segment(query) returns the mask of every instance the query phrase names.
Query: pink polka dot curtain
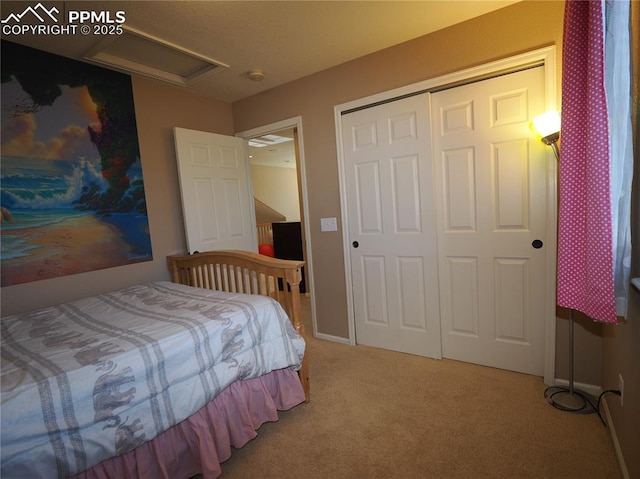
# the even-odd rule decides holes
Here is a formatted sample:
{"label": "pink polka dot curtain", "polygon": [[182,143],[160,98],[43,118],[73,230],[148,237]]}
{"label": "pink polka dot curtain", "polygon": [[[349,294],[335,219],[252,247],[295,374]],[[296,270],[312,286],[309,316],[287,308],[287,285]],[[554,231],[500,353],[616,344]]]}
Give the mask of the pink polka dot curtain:
{"label": "pink polka dot curtain", "polygon": [[568,0],[565,5],[563,52],[562,109],[562,129],[559,186],[558,274],[557,305],[577,310],[598,321],[613,323],[617,322],[614,286],[614,235],[613,207],[609,114],[605,84],[605,2]]}

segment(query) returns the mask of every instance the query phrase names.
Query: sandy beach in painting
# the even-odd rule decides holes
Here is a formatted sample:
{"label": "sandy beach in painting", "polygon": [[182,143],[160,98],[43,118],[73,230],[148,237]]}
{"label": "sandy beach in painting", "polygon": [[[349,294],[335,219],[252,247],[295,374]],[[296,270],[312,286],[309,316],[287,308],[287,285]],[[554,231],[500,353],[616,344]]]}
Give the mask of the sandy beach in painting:
{"label": "sandy beach in painting", "polygon": [[[122,265],[130,263],[126,254],[132,249],[122,238],[121,232],[114,226],[104,222],[92,215],[67,219],[56,224],[20,230],[20,236],[36,248],[27,250],[30,255],[2,261],[1,269],[2,285],[18,284]],[[2,235],[15,233],[15,231],[2,231]]]}

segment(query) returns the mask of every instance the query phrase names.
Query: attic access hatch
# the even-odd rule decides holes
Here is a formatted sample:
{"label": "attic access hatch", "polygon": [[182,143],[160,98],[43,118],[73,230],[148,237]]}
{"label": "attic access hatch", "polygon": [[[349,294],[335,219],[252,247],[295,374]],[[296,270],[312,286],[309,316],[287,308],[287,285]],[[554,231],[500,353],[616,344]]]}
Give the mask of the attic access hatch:
{"label": "attic access hatch", "polygon": [[218,72],[226,70],[229,65],[191,51],[182,47],[122,24],[123,33],[119,35],[110,35],[102,40],[84,55],[84,59],[127,73],[138,74],[180,86],[186,86]]}

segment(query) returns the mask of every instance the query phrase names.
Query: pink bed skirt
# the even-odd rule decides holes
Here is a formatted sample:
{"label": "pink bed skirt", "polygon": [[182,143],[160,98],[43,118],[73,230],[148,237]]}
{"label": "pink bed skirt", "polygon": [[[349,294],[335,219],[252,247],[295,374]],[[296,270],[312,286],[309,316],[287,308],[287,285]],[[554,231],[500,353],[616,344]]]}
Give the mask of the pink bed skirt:
{"label": "pink bed skirt", "polygon": [[108,459],[86,471],[75,476],[74,479],[185,479],[201,473],[204,479],[214,479],[221,475],[220,464],[231,456],[231,447],[240,448],[257,436],[257,429],[266,422],[278,421],[278,410],[287,410],[303,402],[305,396],[297,373],[287,368],[275,371],[258,378],[234,382],[214,399],[193,415],[155,438],[124,455]]}

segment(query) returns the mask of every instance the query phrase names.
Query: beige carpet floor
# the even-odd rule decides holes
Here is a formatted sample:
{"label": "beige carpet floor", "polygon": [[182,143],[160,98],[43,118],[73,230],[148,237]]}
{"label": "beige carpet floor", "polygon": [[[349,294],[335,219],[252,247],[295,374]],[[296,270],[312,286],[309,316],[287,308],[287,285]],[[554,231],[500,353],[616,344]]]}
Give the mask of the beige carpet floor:
{"label": "beige carpet floor", "polygon": [[310,338],[308,342],[311,380],[311,402],[282,413],[278,422],[262,425],[256,439],[234,452],[222,466],[224,478],[505,478],[565,478],[616,479],[621,477],[609,432],[596,414],[580,414],[558,411],[543,400],[545,387],[542,378],[448,360],[435,360],[363,346],[352,347]]}

